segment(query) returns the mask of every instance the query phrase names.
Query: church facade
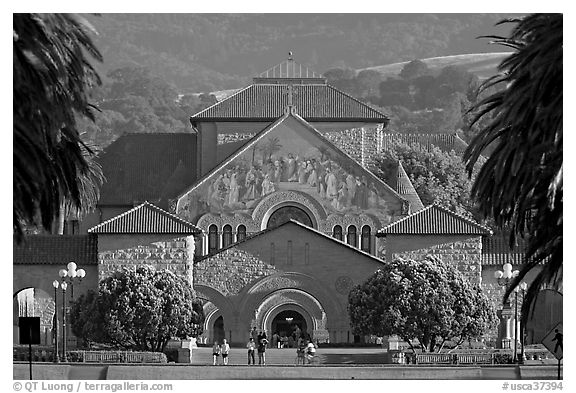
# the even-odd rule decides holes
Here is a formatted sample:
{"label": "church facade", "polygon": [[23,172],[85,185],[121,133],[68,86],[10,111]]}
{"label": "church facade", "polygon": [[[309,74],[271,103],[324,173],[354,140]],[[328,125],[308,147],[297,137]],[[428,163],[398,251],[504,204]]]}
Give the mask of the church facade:
{"label": "church facade", "polygon": [[[384,182],[365,167],[369,155],[386,147],[381,138],[389,119],[382,113],[326,84],[326,80],[289,59],[254,79],[254,83],[190,118],[193,134],[124,135],[107,148],[99,159],[108,180],[103,186],[97,211],[79,223],[79,238],[89,238],[97,247],[92,269],[100,280],[120,267],[147,264],[170,269],[189,280],[204,303],[205,323],[202,341],[227,339],[234,344],[244,343],[253,327],[268,334],[288,334],[297,326],[319,342],[348,343],[358,339],[351,330],[347,309],[349,291],[395,257],[422,258],[431,253],[458,267],[472,282],[481,283],[496,304],[503,289],[494,285],[493,271],[501,266],[486,265],[482,246],[492,234],[490,229],[439,206],[424,206],[399,161],[392,185]],[[81,290],[94,289],[97,279]],[[15,289],[25,284],[15,282]]]}

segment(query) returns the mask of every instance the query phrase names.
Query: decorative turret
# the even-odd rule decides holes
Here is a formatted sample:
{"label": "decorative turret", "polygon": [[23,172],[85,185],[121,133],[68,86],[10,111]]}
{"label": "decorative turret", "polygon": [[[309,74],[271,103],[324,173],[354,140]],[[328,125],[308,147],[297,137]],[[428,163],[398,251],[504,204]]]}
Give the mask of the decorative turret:
{"label": "decorative turret", "polygon": [[424,206],[415,189],[404,169],[400,161],[398,161],[398,166],[397,170],[396,183],[394,186],[396,192],[399,194],[410,203],[410,212],[413,213],[420,210],[424,208]]}

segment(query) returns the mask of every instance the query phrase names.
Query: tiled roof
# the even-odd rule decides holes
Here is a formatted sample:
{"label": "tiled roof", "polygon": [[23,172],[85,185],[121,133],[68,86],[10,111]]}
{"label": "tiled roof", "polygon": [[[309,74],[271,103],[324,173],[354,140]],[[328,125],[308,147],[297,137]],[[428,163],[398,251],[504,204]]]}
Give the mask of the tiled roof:
{"label": "tiled roof", "polygon": [[482,265],[494,265],[501,266],[508,262],[514,265],[520,265],[524,263],[524,258],[526,245],[526,241],[521,238],[516,238],[516,245],[511,249],[509,245],[509,240],[506,234],[499,233],[489,237],[484,237],[482,240]]}
{"label": "tiled roof", "polygon": [[400,161],[398,161],[397,174],[396,179],[395,190],[404,198],[409,201],[411,210],[411,212],[415,212],[424,208],[424,206],[414,187],[404,169]]}
{"label": "tiled roof", "polygon": [[[294,86],[293,103],[301,117],[308,121],[363,121],[377,123],[385,123],[389,120],[387,116],[345,93],[331,86],[323,84],[300,84]],[[190,117],[191,122],[206,120],[235,121],[240,120],[273,121],[282,116],[288,103],[287,84],[253,84],[218,103]]]}
{"label": "tiled roof", "polygon": [[417,234],[421,235],[432,234],[469,234],[488,235],[492,233],[490,229],[438,205],[433,204],[419,211],[409,215],[394,222],[379,230],[376,236],[384,236],[390,234]]}
{"label": "tiled roof", "polygon": [[64,267],[71,261],[76,262],[79,266],[88,265],[98,265],[98,248],[97,237],[92,235],[30,235],[24,237],[24,241],[19,244],[14,243],[13,248],[13,264],[35,265],[40,264],[58,265]]}
{"label": "tiled roof", "polygon": [[409,133],[387,133],[382,135],[382,148],[385,150],[389,149],[391,144],[400,143],[412,144],[416,143],[421,145],[424,149],[429,150],[434,146],[443,151],[449,151],[453,150],[458,153],[463,152],[466,148],[469,145],[455,133],[449,134],[443,133],[431,134]]}
{"label": "tiled roof", "polygon": [[168,208],[168,199],[172,198],[183,189],[196,181],[196,135],[181,133],[163,134],[125,134],[109,145],[97,159],[101,166],[106,179],[100,191],[101,195],[98,205],[116,205],[133,206],[146,200],[151,201],[164,208]]}
{"label": "tiled roof", "polygon": [[130,210],[89,229],[88,233],[105,234],[197,234],[203,232],[198,227],[148,202],[144,203]]}

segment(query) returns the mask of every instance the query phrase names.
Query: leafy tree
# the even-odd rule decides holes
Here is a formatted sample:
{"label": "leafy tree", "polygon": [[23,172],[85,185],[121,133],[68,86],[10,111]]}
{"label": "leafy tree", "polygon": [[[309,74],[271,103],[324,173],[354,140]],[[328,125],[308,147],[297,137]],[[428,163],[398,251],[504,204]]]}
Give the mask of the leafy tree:
{"label": "leafy tree", "polygon": [[402,79],[412,79],[428,75],[432,72],[428,67],[423,61],[417,59],[411,61],[404,65],[399,75]]}
{"label": "leafy tree", "polygon": [[92,85],[100,84],[100,79],[90,63],[90,57],[101,62],[102,58],[90,37],[92,27],[83,19],[78,16],[67,14],[13,14],[13,228],[17,240],[21,239],[25,225],[40,226],[48,230],[59,215],[65,203],[80,211],[95,205],[102,178],[98,168],[90,164],[90,158],[94,153],[81,140],[76,116],[86,117],[93,120],[92,108],[88,101],[88,93]]}
{"label": "leafy tree", "polygon": [[424,205],[436,203],[460,214],[471,217],[476,210],[474,202],[470,199],[470,192],[472,184],[460,155],[453,151],[449,152],[444,152],[437,147],[429,149],[417,143],[411,144],[399,142],[393,144],[374,161],[373,166],[374,173],[389,184],[393,183],[398,161],[401,161],[416,190]]}
{"label": "leafy tree", "polygon": [[539,270],[529,287],[526,299],[522,307],[522,316],[525,322],[542,286],[546,284],[560,289],[563,277],[563,80],[563,14],[534,14],[524,18],[502,21],[515,24],[508,38],[495,36],[496,42],[514,49],[513,54],[503,60],[499,67],[500,74],[483,83],[482,90],[501,83],[507,87],[482,100],[476,106],[478,113],[477,120],[490,115],[491,120],[472,141],[464,155],[468,171],[472,172],[474,165],[489,146],[494,146],[494,150],[478,174],[472,190],[472,196],[478,200],[481,213],[494,219],[497,226],[511,228],[510,245],[517,236],[527,237],[527,248],[523,267],[506,292],[505,299],[509,296],[514,287],[522,281],[531,270]]}
{"label": "leafy tree", "polygon": [[359,97],[368,97],[377,96],[379,93],[379,85],[382,79],[381,73],[373,70],[363,70],[358,73],[355,79]]}
{"label": "leafy tree", "polygon": [[412,341],[417,339],[425,350],[433,352],[439,343],[439,351],[446,340],[455,340],[460,343],[469,338],[479,338],[496,323],[495,313],[486,297],[478,285],[473,284],[454,267],[444,263],[437,257],[429,256],[423,261],[397,259],[384,265],[365,282],[353,288],[349,294],[349,303],[348,310],[354,334],[397,335],[412,347]]}
{"label": "leafy tree", "polygon": [[163,351],[170,338],[184,338],[202,333],[200,329],[204,319],[201,302],[197,300],[189,283],[168,270],[156,271],[152,266],[142,265],[133,270],[124,269],[99,282],[98,294],[90,294],[79,298],[72,307],[72,328],[74,333],[88,342],[97,342],[110,344],[117,347],[148,351]]}

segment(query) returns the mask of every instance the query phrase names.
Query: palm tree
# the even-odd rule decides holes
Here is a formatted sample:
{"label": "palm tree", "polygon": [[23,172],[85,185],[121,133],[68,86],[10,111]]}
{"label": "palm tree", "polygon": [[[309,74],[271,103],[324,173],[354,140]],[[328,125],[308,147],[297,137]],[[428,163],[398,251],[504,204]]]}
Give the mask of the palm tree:
{"label": "palm tree", "polygon": [[495,148],[477,175],[472,191],[483,214],[493,218],[498,227],[511,229],[510,244],[519,236],[527,238],[527,247],[524,266],[505,294],[505,299],[530,271],[540,269],[528,290],[526,300],[523,305],[522,316],[525,323],[540,289],[545,285],[560,289],[562,285],[563,269],[563,161],[562,157],[563,85],[563,16],[559,14],[535,14],[522,18],[502,21],[516,24],[508,38],[491,36],[496,42],[512,48],[514,52],[500,63],[498,75],[485,82],[480,89],[485,90],[499,83],[507,87],[480,101],[473,110],[479,111],[474,123],[484,116],[493,116],[487,125],[478,133],[464,154],[468,172],[472,172],[474,164],[488,147]]}
{"label": "palm tree", "polygon": [[78,16],[67,14],[13,14],[13,227],[16,239],[20,241],[25,225],[41,226],[48,230],[59,214],[62,204],[68,204],[79,209],[86,207],[87,202],[93,201],[101,174],[89,161],[94,152],[82,142],[77,127],[76,116],[85,116],[93,120],[92,108],[88,101],[88,92],[91,87],[102,82],[89,62],[85,52],[98,61],[103,60],[89,35],[93,30],[87,22]]}

